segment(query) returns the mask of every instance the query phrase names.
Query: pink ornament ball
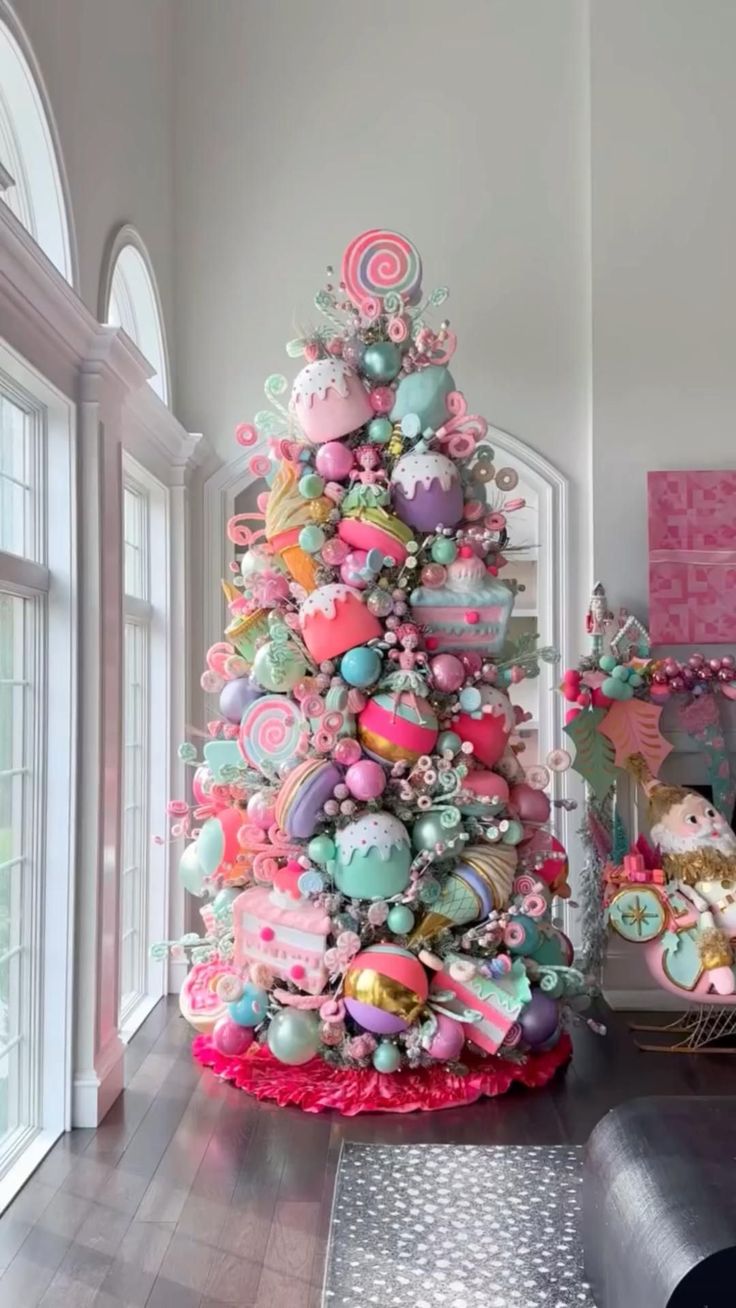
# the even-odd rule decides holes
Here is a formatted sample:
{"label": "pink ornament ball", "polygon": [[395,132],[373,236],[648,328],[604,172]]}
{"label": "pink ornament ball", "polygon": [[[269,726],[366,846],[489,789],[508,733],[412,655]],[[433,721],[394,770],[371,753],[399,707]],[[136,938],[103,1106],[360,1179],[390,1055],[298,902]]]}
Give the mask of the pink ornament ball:
{"label": "pink ornament ball", "polygon": [[430,1057],[440,1062],[448,1062],[455,1061],[460,1055],[465,1039],[463,1028],[461,1023],[441,1013],[435,1015],[437,1019],[437,1028],[427,1048]]}
{"label": "pink ornament ball", "polygon": [[480,798],[489,799],[497,799],[505,803],[509,798],[509,786],[505,779],[498,774],[491,771],[477,770],[467,774],[463,781],[463,789],[468,790]]}
{"label": "pink ornament ball", "polygon": [[338,764],[349,768],[358,763],[362,755],[362,750],[360,744],[353,737],[344,737],[336,743],[333,753],[334,760]]}
{"label": "pink ornament ball", "polygon": [[383,768],[380,764],[369,759],[363,759],[349,767],[345,775],[345,783],[354,799],[365,801],[377,799],[383,792],[386,786],[386,775]]}
{"label": "pink ornament ball", "polygon": [[550,800],[547,794],[542,790],[536,790],[525,783],[519,783],[512,788],[510,795],[511,802],[523,822],[544,824],[549,819],[551,808]]}
{"label": "pink ornament ball", "polygon": [[315,462],[317,472],[328,481],[345,481],[354,465],[353,451],[339,441],[331,441],[321,446],[317,451]]}
{"label": "pink ornament ball", "polygon": [[265,831],[275,823],[275,810],[268,796],[263,791],[256,791],[250,797],[247,803],[247,814],[252,823]]}
{"label": "pink ornament ball", "polygon": [[212,1041],[216,1050],[225,1057],[244,1057],[254,1040],[254,1031],[250,1028],[241,1026],[227,1015],[220,1018],[216,1023],[212,1033]]}
{"label": "pink ornament ball", "polygon": [[437,654],[431,661],[430,669],[435,688],[444,693],[452,693],[459,689],[464,684],[466,676],[465,668],[460,658],[450,653]]}
{"label": "pink ornament ball", "polygon": [[366,551],[358,549],[350,552],[345,559],[340,568],[341,579],[346,584],[362,591],[367,587],[371,579],[366,573],[367,557]]}

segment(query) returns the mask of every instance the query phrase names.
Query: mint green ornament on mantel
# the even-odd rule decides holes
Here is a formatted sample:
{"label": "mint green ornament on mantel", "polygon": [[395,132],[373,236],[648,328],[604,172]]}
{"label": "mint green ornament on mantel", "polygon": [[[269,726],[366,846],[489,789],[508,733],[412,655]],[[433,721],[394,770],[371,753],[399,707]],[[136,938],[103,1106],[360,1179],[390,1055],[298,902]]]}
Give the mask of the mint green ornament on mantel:
{"label": "mint green ornament on mantel", "polygon": [[398,1070],[401,1060],[401,1055],[396,1045],[391,1040],[381,1040],[374,1051],[372,1058],[373,1067],[380,1073],[389,1074]]}

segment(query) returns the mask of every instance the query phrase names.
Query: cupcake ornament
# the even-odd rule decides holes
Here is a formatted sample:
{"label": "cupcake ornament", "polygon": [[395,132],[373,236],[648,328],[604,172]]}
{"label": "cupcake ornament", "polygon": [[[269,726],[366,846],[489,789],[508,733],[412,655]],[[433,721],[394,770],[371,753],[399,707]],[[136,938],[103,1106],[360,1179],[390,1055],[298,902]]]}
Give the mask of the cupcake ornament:
{"label": "cupcake ornament", "polygon": [[329,357],[307,364],[297,376],[292,387],[290,409],[307,441],[314,446],[332,442],[360,428],[374,416],[368,393],[357,373],[339,358]]}
{"label": "cupcake ornament", "polygon": [[458,468],[448,457],[438,452],[416,448],[399,459],[393,471],[391,479],[391,496],[394,509],[398,517],[413,530],[427,533],[435,531],[439,525],[452,528],[461,521],[463,514],[463,492]]}

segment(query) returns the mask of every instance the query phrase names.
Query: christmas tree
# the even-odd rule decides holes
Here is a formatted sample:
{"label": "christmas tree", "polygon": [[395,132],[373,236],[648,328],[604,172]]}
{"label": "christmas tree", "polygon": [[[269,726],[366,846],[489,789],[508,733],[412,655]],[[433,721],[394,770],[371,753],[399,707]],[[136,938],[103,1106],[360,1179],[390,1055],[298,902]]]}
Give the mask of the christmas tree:
{"label": "christmas tree", "polygon": [[257,514],[238,515],[226,530],[243,555],[224,587],[230,611],[224,641],[209,649],[202,687],[220,701],[202,762],[191,744],[181,750],[195,770],[193,805],[172,804],[178,832],[192,836],[180,863],[186,887],[201,898],[205,936],[186,936],[172,947],[192,962],[181,996],[182,1010],[198,1031],[195,1056],[252,1093],[312,1109],[437,1108],[505,1090],[513,1080],[542,1085],[569,1055],[567,1017],[585,1002],[583,977],[573,968],[572,946],[550,917],[553,898],[567,893],[565,851],[550,830],[549,769],[539,764],[525,772],[510,689],[556,655],[526,638],[514,649],[506,634],[515,596],[509,521],[521,506],[514,468],[495,468],[484,419],[469,412],[449,370],[457,341],[446,320],[434,328],[428,318],[447,298],[442,288],[422,298],[420,256],[410,241],[391,231],[369,230],[345,250],[338,285],[330,278],[315,299],[322,325],[286,350],[302,363],[286,406],[287,379],[278,375],[265,382],[271,408],[236,433],[241,444],[261,447],[251,460],[252,475],[266,479]]}

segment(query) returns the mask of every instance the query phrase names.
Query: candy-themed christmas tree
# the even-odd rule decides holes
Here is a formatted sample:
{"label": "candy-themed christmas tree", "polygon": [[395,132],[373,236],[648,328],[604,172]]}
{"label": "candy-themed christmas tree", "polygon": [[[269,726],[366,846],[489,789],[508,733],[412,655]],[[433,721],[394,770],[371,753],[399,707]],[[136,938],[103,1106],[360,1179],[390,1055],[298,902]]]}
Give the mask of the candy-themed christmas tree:
{"label": "candy-themed christmas tree", "polygon": [[261,445],[251,460],[252,475],[266,478],[258,515],[239,515],[228,523],[228,538],[245,553],[224,586],[231,613],[224,640],[209,650],[202,686],[220,701],[201,763],[189,744],[182,753],[194,766],[194,805],[172,804],[177,833],[194,837],[181,858],[183,884],[201,898],[205,936],[188,936],[169,947],[192,962],[181,996],[182,1011],[199,1032],[194,1056],[251,1093],[314,1110],[440,1108],[504,1091],[515,1080],[541,1086],[570,1055],[567,1021],[588,999],[568,941],[550,916],[554,896],[567,894],[565,851],[550,830],[549,768],[537,765],[526,771],[509,689],[556,655],[526,638],[514,649],[506,635],[515,593],[508,519],[525,501],[512,497],[519,477],[509,466],[494,469],[485,420],[469,412],[448,368],[457,343],[447,321],[433,329],[426,315],[446,300],[442,289],[422,303],[420,257],[411,243],[394,232],[369,230],[345,250],[338,286],[330,280],[315,298],[325,323],[286,350],[304,361],[285,407],[286,378],[270,377],[265,388],[273,408],[237,431],[241,445]]}

